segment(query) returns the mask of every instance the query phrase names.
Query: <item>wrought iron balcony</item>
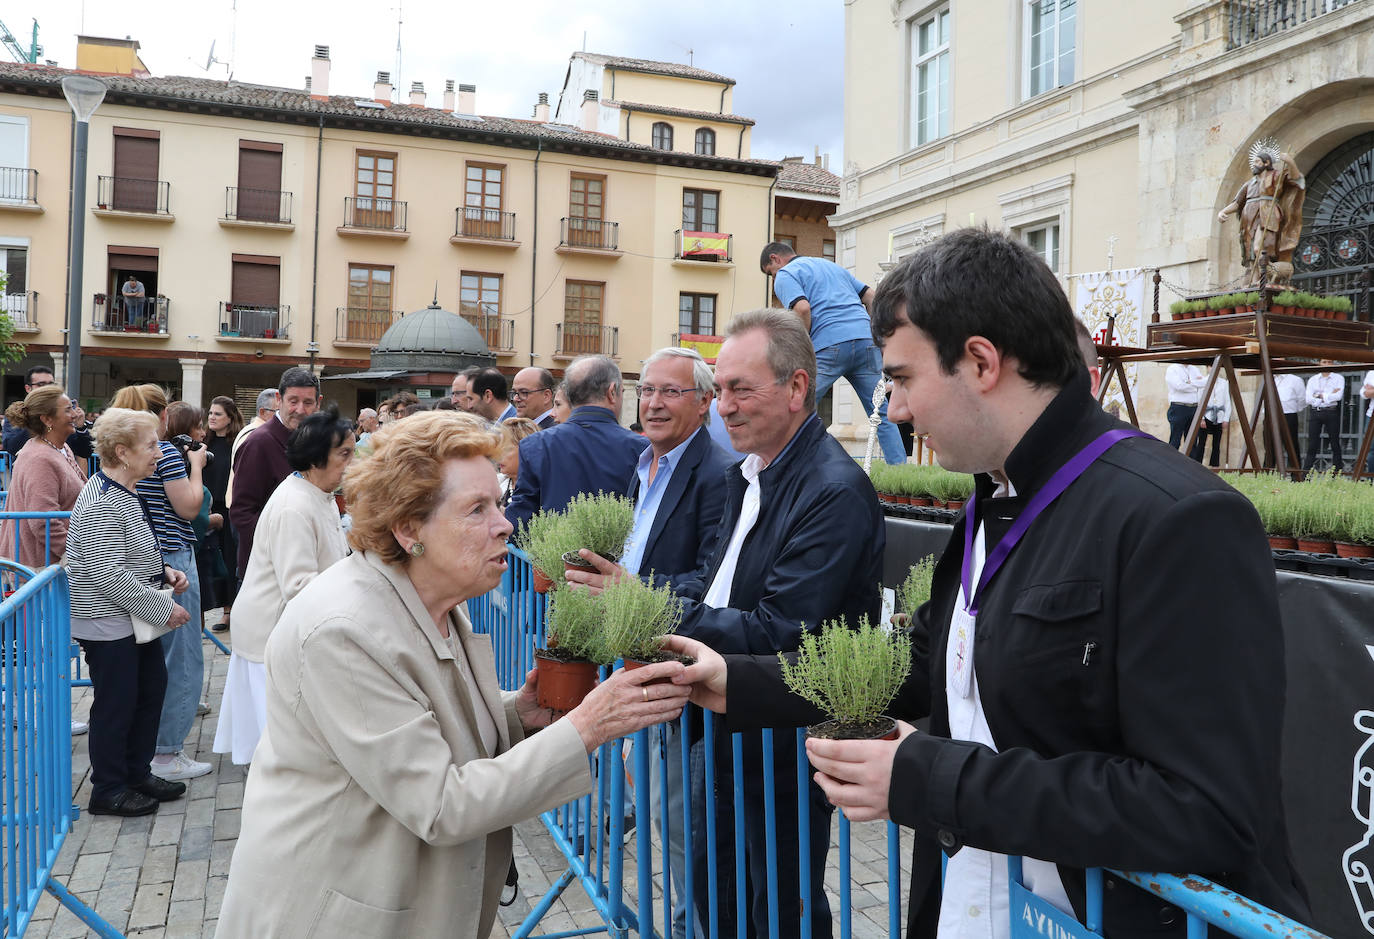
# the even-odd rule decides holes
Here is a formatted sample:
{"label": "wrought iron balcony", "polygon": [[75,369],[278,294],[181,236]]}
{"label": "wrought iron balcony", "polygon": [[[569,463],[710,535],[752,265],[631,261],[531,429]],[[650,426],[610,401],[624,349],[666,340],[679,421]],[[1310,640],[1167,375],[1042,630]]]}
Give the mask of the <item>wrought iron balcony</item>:
{"label": "wrought iron balcony", "polygon": [[240,304],[232,302],[220,302],[220,314],[219,337],[224,338],[246,338],[276,340],[289,339],[290,321],[290,305],[269,306]]}
{"label": "wrought iron balcony", "polygon": [[463,238],[507,242],[515,242],[515,213],[475,207],[458,207],[456,211],[455,238]]}
{"label": "wrought iron balcony", "polygon": [[732,262],[733,236],[727,233],[675,230],[674,241],[675,248],[674,258],[680,260],[723,263]]}
{"label": "wrought iron balcony", "polygon": [[166,339],[169,334],[169,300],[164,296],[142,299],[127,299],[120,295],[109,297],[103,293],[96,293],[93,299],[91,330],[97,332],[113,332],[154,336]]}
{"label": "wrought iron balcony", "polygon": [[503,353],[514,352],[514,319],[495,315],[470,313],[465,312],[460,314],[463,318],[477,329],[492,352]]}
{"label": "wrought iron balcony", "polygon": [[596,219],[574,218],[564,217],[560,223],[560,248],[569,249],[584,249],[606,251],[618,251],[618,223]]}
{"label": "wrought iron balcony", "polygon": [[37,291],[31,291],[0,295],[0,302],[13,330],[19,332],[35,332],[39,329],[36,318]]}
{"label": "wrought iron balcony", "polygon": [[407,232],[407,202],[369,197],[346,197],[344,228],[397,233]]}
{"label": "wrought iron balcony", "polygon": [[1227,11],[1227,49],[1233,49],[1301,25],[1319,16],[1350,5],[1357,0],[1230,0]]}
{"label": "wrought iron balcony", "polygon": [[225,219],[234,221],[288,224],[292,223],[292,193],[284,191],[251,189],[235,187],[226,187],[226,204]]}
{"label": "wrought iron balcony", "polygon": [[169,183],[157,180],[107,176],[99,176],[98,181],[96,210],[135,213],[156,216],[170,216],[169,201]]}
{"label": "wrought iron balcony", "polygon": [[0,205],[37,207],[38,203],[36,195],[37,171],[30,168],[2,166],[0,170]]}
{"label": "wrought iron balcony", "polygon": [[556,345],[554,356],[571,357],[588,354],[597,354],[615,357],[619,356],[618,341],[618,327],[589,324],[564,322],[556,325]]}
{"label": "wrought iron balcony", "polygon": [[349,307],[337,307],[335,342],[375,345],[388,328],[404,315],[402,311],[375,310]]}

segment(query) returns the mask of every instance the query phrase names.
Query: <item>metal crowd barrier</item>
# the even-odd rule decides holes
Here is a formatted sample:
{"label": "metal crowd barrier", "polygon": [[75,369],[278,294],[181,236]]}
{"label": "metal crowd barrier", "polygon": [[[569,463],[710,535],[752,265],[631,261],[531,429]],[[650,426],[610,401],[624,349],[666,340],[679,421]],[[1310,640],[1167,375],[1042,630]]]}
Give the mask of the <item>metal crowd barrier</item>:
{"label": "metal crowd barrier", "polygon": [[[810,811],[806,797],[796,798],[796,817],[779,817],[774,795],[780,785],[804,794],[812,772],[803,748],[805,730],[778,729],[731,736],[728,758],[732,765],[718,772],[716,748],[706,745],[699,752],[697,803],[705,817],[694,817],[692,798],[683,798],[682,815],[668,814],[670,761],[685,780],[693,779],[691,749],[684,717],[603,745],[593,759],[594,793],[540,816],[569,867],[533,907],[514,935],[527,938],[574,880],[583,888],[605,925],[547,934],[552,939],[605,931],[611,935],[672,936],[672,905],[680,894],[695,900],[686,907],[686,936],[721,936],[721,922],[733,912],[738,936],[745,937],[749,921],[746,860],[744,838],[746,800],[742,788],[747,750],[759,754],[763,777],[768,933],[773,938],[784,932],[811,939],[811,920],[779,909],[779,840],[797,840],[797,876],[802,910],[813,910],[809,856]],[[545,597],[534,592],[529,558],[512,546],[502,586],[467,604],[474,631],[491,636],[500,686],[507,690],[519,688],[532,665],[534,649],[543,645]],[[1208,923],[1242,939],[1313,939],[1320,934],[1201,878],[1154,873],[1119,873],[1121,877],[1179,907],[1187,917],[1188,939],[1206,939]],[[1009,858],[1011,927],[1013,938],[1102,939],[1103,870],[1087,871],[1086,926],[1021,886],[1021,859]],[[874,932],[874,917],[855,908],[851,822],[836,812],[837,891],[826,894],[840,939]],[[886,874],[883,926],[891,939],[899,939],[906,913],[900,863],[911,851],[898,826],[888,822],[884,832]],[[794,779],[776,778],[773,756],[776,735],[796,735],[797,760]],[[694,832],[705,837],[705,870],[728,874],[697,883],[692,866]],[[718,810],[716,780],[727,774],[733,781],[733,820]],[[668,848],[675,830],[681,832],[683,869]],[[707,744],[713,739],[715,715],[702,711]],[[676,727],[673,748],[662,747],[669,726]],[[626,789],[633,789],[633,812],[624,814]],[[656,780],[658,807],[651,807],[650,780]],[[633,744],[632,764],[626,767],[626,744]],[[856,914],[870,920],[855,929]],[[627,839],[627,823],[633,824],[633,838]]]}
{"label": "metal crowd barrier", "polygon": [[121,934],[52,878],[52,869],[78,811],[72,803],[70,715],[70,604],[66,574],[60,567],[50,566],[38,573],[12,562],[0,561],[0,570],[17,575],[21,586],[0,604],[0,639],[6,652],[0,674],[3,697],[0,719],[0,770],[3,774],[3,874],[0,878],[3,935],[23,936],[45,889],[98,935],[115,939]]}
{"label": "metal crowd barrier", "polygon": [[[32,522],[42,521],[44,529],[44,557],[51,557],[52,521],[70,518],[70,512],[8,512],[3,510],[7,497],[7,492],[0,492],[0,521],[7,520],[15,521],[12,543],[0,546],[0,554],[18,559],[22,525],[25,521]],[[73,670],[71,685],[78,687],[90,687],[91,681],[81,675],[82,663],[79,646],[74,641],[69,643]],[[23,565],[15,564],[6,571],[5,594],[15,589],[32,575],[32,571]]]}

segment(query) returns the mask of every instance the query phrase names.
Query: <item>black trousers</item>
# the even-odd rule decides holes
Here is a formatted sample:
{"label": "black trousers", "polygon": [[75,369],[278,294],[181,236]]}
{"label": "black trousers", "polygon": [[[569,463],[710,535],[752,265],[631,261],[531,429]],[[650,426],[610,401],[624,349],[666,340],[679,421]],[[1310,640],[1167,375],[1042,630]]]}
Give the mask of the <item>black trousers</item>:
{"label": "black trousers", "polygon": [[1200,429],[1193,451],[1190,456],[1199,462],[1203,462],[1203,454],[1209,440],[1211,441],[1211,448],[1208,463],[1212,468],[1218,468],[1220,464],[1222,441],[1223,424],[1204,421]]}
{"label": "black trousers", "polygon": [[1343,471],[1344,465],[1340,439],[1340,406],[1333,406],[1325,409],[1309,408],[1309,419],[1308,452],[1303,462],[1303,470],[1308,471],[1313,467],[1319,454],[1322,432],[1324,431],[1331,447],[1333,466],[1338,473]]}
{"label": "black trousers", "polygon": [[161,643],[155,641],[140,645],[131,637],[111,641],[78,640],[85,655],[94,694],[91,711],[88,749],[91,763],[92,802],[108,802],[132,784],[143,782],[150,774],[150,762],[154,754],[167,677]]}
{"label": "black trousers", "polygon": [[[1167,417],[1170,428],[1170,438],[1169,443],[1172,448],[1177,450],[1185,440],[1197,409],[1196,405],[1191,405],[1179,403],[1170,403],[1167,412]],[[1196,460],[1201,461],[1201,433],[1198,441],[1189,455]]]}
{"label": "black trousers", "polygon": [[[1266,452],[1264,464],[1265,468],[1271,469],[1277,467],[1277,454],[1282,448],[1281,442],[1274,440],[1267,419],[1264,422],[1264,435]],[[1289,434],[1292,439],[1297,460],[1297,465],[1301,465],[1302,455],[1302,442],[1299,436],[1299,425],[1298,414],[1285,412],[1283,418],[1288,427]]]}
{"label": "black trousers", "polygon": [[[714,872],[708,866],[704,789],[700,780],[693,780],[693,875],[695,884],[714,884],[718,899],[719,931],[713,939],[738,936],[736,889],[745,891],[747,916],[745,934],[752,939],[769,936],[768,919],[765,794],[760,731],[743,734],[743,806],[746,861],[744,883],[735,883],[734,771],[730,737],[716,728],[716,812],[717,860]],[[804,794],[809,806],[809,857],[812,907],[801,911],[798,823],[796,729],[784,728],[774,730],[774,786],[776,862],[780,938],[799,937],[801,916],[809,916],[812,939],[828,939],[832,934],[832,914],[823,888],[833,807],[809,776]],[[697,889],[697,920],[704,934],[711,935],[706,889]]]}

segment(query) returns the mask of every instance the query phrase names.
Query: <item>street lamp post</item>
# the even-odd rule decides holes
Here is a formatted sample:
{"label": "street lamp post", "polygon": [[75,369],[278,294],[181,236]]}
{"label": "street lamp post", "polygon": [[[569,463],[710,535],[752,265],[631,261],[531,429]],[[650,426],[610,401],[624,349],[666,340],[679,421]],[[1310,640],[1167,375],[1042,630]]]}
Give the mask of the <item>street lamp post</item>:
{"label": "street lamp post", "polygon": [[81,384],[81,302],[83,278],[85,214],[87,179],[87,156],[90,119],[105,97],[107,87],[102,81],[86,76],[68,76],[61,81],[63,92],[76,120],[72,183],[71,223],[69,241],[68,328],[68,347],[66,371],[68,397],[74,402],[79,401]]}

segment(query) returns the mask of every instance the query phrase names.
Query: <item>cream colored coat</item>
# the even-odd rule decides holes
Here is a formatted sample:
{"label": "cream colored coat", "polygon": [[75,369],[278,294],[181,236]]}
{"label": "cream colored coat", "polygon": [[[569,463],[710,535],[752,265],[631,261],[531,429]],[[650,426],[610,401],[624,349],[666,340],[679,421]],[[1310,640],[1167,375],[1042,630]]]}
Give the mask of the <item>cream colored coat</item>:
{"label": "cream colored coat", "polygon": [[592,779],[585,748],[574,726],[564,719],[525,740],[511,694],[499,692],[490,641],[474,634],[460,610],[450,615],[484,705],[498,726],[496,755],[485,753],[463,674],[402,569],[365,552],[352,554],[323,573],[288,604],[267,646],[267,727],[254,759],[244,798],[241,830],[218,923],[218,939],[389,937],[488,937],[511,858],[511,825],[591,792]]}
{"label": "cream colored coat", "polygon": [[317,576],[349,552],[333,493],[326,493],[302,477],[293,474],[286,477],[268,499],[259,517],[243,584],[234,600],[233,652],[250,661],[263,663],[267,641],[286,604]]}

